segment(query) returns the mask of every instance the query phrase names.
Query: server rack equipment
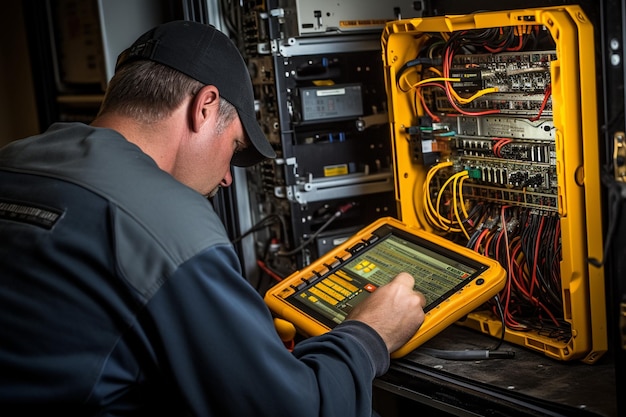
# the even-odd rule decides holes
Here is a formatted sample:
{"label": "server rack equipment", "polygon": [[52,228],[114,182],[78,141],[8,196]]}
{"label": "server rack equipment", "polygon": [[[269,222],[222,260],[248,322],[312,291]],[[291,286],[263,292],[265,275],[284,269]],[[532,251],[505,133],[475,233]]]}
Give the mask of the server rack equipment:
{"label": "server rack equipment", "polygon": [[470,314],[461,324],[498,338],[504,333],[504,339],[563,361],[577,359],[594,364],[607,350],[604,273],[602,266],[592,261],[602,258],[602,220],[593,25],[578,6],[552,7],[406,19],[387,23],[383,35],[383,57],[391,127],[396,198],[401,221],[438,233],[499,261],[507,270],[507,285],[500,295],[505,320],[501,321],[495,303],[488,304]]}
{"label": "server rack equipment", "polygon": [[390,139],[380,37],[385,23],[398,18],[401,10],[416,17],[414,5],[422,2],[402,1],[404,6],[396,7],[369,0],[360,2],[317,2],[285,1],[249,2],[243,14],[242,45],[252,76],[259,122],[276,151],[278,157],[247,170],[247,189],[250,200],[251,240],[258,265],[265,274],[279,280],[306,265],[342,242],[365,225],[382,216],[396,216]]}

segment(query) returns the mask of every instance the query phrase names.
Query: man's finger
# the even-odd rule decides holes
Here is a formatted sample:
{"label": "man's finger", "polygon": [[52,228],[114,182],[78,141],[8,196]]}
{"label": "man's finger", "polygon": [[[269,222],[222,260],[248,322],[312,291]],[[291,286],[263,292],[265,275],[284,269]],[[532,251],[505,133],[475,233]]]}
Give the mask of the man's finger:
{"label": "man's finger", "polygon": [[415,284],[415,280],[413,276],[405,272],[401,272],[392,280],[396,282],[411,288],[413,288]]}

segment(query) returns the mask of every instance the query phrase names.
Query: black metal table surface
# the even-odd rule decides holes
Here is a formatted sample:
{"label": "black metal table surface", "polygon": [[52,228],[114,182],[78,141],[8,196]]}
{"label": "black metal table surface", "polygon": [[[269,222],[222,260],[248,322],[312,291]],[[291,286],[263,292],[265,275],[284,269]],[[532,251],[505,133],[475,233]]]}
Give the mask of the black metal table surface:
{"label": "black metal table surface", "polygon": [[[453,325],[403,358],[393,360],[389,372],[375,381],[375,388],[402,397],[415,404],[416,415],[431,415],[438,410],[442,416],[488,416],[492,417],[553,416],[573,417],[578,416],[617,417],[614,363],[606,353],[599,361],[592,365],[577,361],[559,361],[517,345],[504,342],[498,351],[512,351],[516,355],[511,359],[457,360],[441,359],[424,353],[424,348],[447,350],[485,349],[495,345],[497,340],[470,329]],[[419,404],[430,409],[430,414],[419,414]],[[412,407],[405,407],[401,415],[414,415],[406,410]]]}

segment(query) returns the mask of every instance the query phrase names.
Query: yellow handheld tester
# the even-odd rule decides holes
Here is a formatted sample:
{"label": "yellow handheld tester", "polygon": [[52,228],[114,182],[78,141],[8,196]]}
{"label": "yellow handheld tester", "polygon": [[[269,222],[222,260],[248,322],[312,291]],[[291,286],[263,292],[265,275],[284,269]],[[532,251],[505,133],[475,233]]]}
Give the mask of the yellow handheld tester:
{"label": "yellow handheld tester", "polygon": [[425,319],[417,333],[400,349],[392,353],[392,357],[402,357],[472,311],[497,294],[505,285],[506,273],[499,263],[475,252],[431,233],[405,225],[397,219],[386,217],[372,223],[307,267],[294,273],[269,290],[265,296],[265,301],[275,315],[291,322],[304,335],[313,336],[325,333],[344,320],[355,305],[362,301],[378,287],[387,283],[400,272],[407,272],[413,275],[416,281],[415,288],[426,296]]}

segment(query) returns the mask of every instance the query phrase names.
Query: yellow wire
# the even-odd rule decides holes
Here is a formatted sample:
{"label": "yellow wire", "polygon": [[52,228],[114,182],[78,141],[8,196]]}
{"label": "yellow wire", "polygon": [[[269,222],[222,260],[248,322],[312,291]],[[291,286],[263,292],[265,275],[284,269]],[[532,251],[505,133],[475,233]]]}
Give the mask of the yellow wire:
{"label": "yellow wire", "polygon": [[443,81],[456,82],[460,82],[460,78],[454,78],[438,77],[435,77],[431,78],[426,78],[416,83],[410,87],[415,88],[427,83],[434,82]]}
{"label": "yellow wire", "polygon": [[[468,171],[463,171],[454,175],[455,179],[453,183],[453,203],[454,213],[458,223],[461,230],[469,241],[470,237],[460,217],[457,202],[457,187],[458,189],[460,202],[462,197],[461,193],[460,184],[461,180],[468,177]],[[467,219],[467,214],[465,218]]]}
{"label": "yellow wire", "polygon": [[453,222],[441,215],[439,209],[443,192],[450,182],[454,177],[454,175],[449,178],[440,188],[436,202],[436,209],[433,205],[430,196],[430,189],[429,185],[436,172],[443,167],[451,165],[451,163],[442,163],[430,170],[427,176],[427,186],[424,192],[425,203],[424,204],[426,210],[430,209],[426,213],[433,225],[447,232],[459,232],[463,231],[459,228],[452,227]]}
{"label": "yellow wire", "polygon": [[478,98],[483,96],[487,94],[494,93],[499,91],[497,87],[492,87],[485,89],[479,91],[470,97],[468,98],[464,98],[459,96],[454,89],[450,86],[449,90],[456,100],[461,104],[468,104]]}
{"label": "yellow wire", "polygon": [[457,174],[454,174],[447,179],[442,186],[439,191],[437,198],[436,212],[435,213],[438,218],[441,219],[442,224],[444,223],[451,224],[452,222],[441,215],[440,211],[440,207],[441,199],[448,184],[450,184]]}
{"label": "yellow wire", "polygon": [[[480,90],[468,98],[461,97],[450,85],[449,89],[452,95],[456,100],[460,104],[468,104],[477,99],[487,94],[494,93],[499,91],[497,87],[492,87]],[[440,71],[434,68],[428,68],[433,72],[441,76],[438,77],[426,78],[418,82],[411,85],[410,88],[415,88],[419,87],[424,84],[432,82],[459,82],[462,80],[460,78],[456,78],[442,77]],[[404,76],[400,79],[404,78]]]}
{"label": "yellow wire", "polygon": [[432,214],[436,212],[431,200],[430,195],[430,183],[435,174],[441,169],[452,165],[452,162],[441,162],[433,167],[428,171],[424,185],[424,190],[423,194],[425,203],[425,207],[429,209],[429,217],[434,220],[435,224],[439,223],[442,227],[446,227],[445,226],[432,218]]}
{"label": "yellow wire", "polygon": [[[431,225],[440,229],[447,230],[448,230],[448,227],[441,224],[434,218],[431,211],[426,208],[425,208],[424,212],[427,218]],[[424,204],[428,204],[426,197],[425,200]]]}
{"label": "yellow wire", "polygon": [[450,176],[444,183],[440,190],[437,200],[437,209],[436,216],[442,221],[452,226],[453,222],[443,217],[439,211],[441,200],[441,196],[443,195],[443,191],[452,181],[452,192],[453,196],[452,203],[452,209],[455,214],[459,228],[455,228],[449,225],[447,231],[463,232],[469,241],[469,236],[463,224],[459,214],[457,202],[457,185],[459,179],[468,176],[468,171],[461,171]]}
{"label": "yellow wire", "polygon": [[448,161],[444,161],[439,163],[431,168],[428,172],[425,180],[423,190],[424,210],[429,220],[430,219],[434,226],[447,230],[448,226],[440,222],[432,216],[436,211],[432,203],[430,196],[430,183],[435,174],[441,169],[447,167],[452,166],[452,162]]}
{"label": "yellow wire", "polygon": [[[462,80],[459,78],[451,78],[441,77],[441,73],[439,72],[440,77],[425,78],[421,80],[414,83],[409,82],[406,78],[415,71],[405,71],[400,77],[397,84],[401,91],[408,92],[410,89],[417,88],[427,83],[434,82],[441,82],[445,81],[454,82],[459,82]],[[408,89],[404,89],[401,85],[404,81],[408,85]]]}
{"label": "yellow wire", "polygon": [[422,194],[424,211],[428,220],[430,220],[431,224],[436,227],[446,227],[439,223],[433,216],[434,208],[431,201],[430,196],[430,189],[429,185],[434,173],[438,170],[437,165],[428,171],[424,184]]}
{"label": "yellow wire", "polygon": [[443,74],[442,73],[440,70],[434,67],[429,67],[428,70],[435,73],[436,74],[440,77],[442,77]]}
{"label": "yellow wire", "polygon": [[420,192],[419,187],[423,184],[418,174],[417,176],[416,174],[412,188],[413,192],[412,194],[413,202],[412,206],[415,217],[419,225],[425,228],[430,224],[428,220],[424,218],[424,214],[425,210],[421,210],[423,207],[423,202],[421,205],[418,198],[423,195],[423,192]]}
{"label": "yellow wire", "polygon": [[[426,178],[423,197],[424,197],[424,208],[427,216],[433,225],[440,228],[445,231],[450,232],[462,232],[469,241],[470,238],[461,218],[457,201],[457,192],[460,199],[461,197],[461,204],[462,210],[466,219],[468,216],[462,197],[462,191],[459,189],[462,181],[469,177],[467,170],[453,174],[444,182],[439,191],[436,202],[436,206],[433,206],[430,196],[430,183],[436,172],[446,166],[452,165],[452,162],[444,162],[437,165],[430,169]],[[452,192],[453,196],[452,201],[452,207],[458,228],[452,226],[453,222],[441,215],[440,211],[441,199],[444,193],[443,191],[447,188],[452,182]]]}
{"label": "yellow wire", "polygon": [[466,219],[470,217],[466,209],[465,202],[465,201],[462,195],[463,186],[463,182],[468,178],[469,178],[469,175],[465,176],[460,177],[459,185],[459,199],[462,211]]}

